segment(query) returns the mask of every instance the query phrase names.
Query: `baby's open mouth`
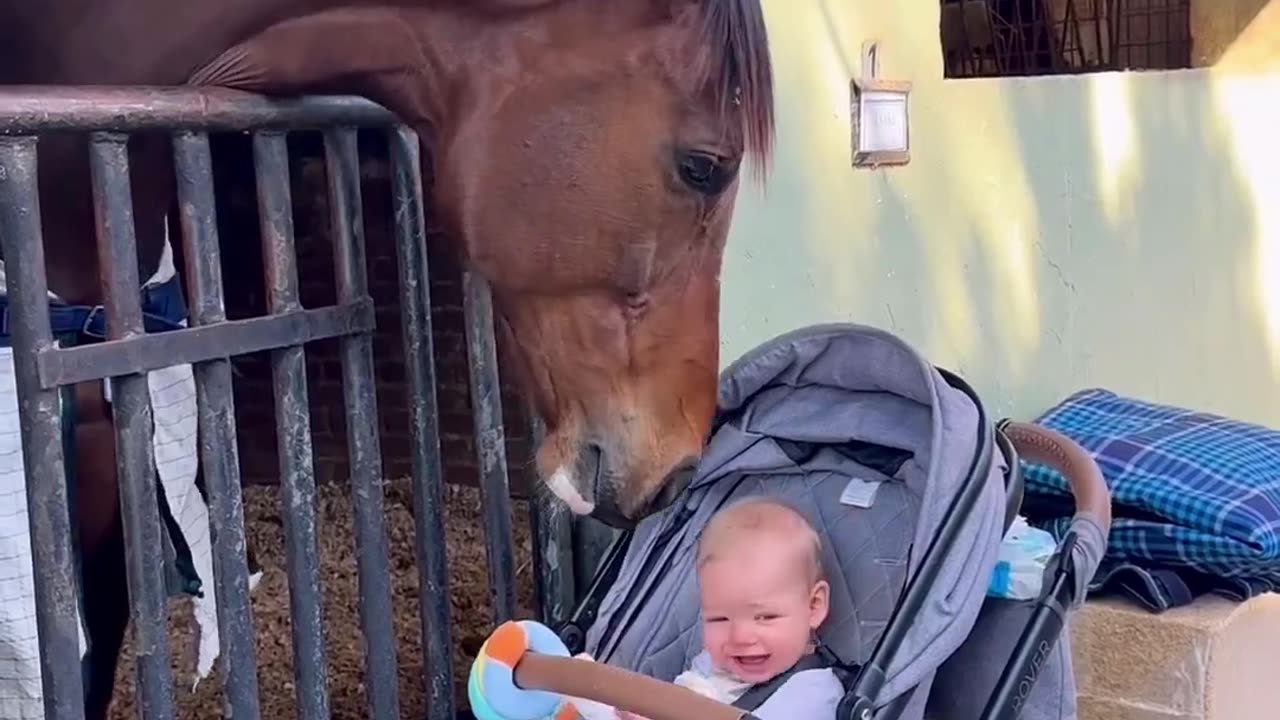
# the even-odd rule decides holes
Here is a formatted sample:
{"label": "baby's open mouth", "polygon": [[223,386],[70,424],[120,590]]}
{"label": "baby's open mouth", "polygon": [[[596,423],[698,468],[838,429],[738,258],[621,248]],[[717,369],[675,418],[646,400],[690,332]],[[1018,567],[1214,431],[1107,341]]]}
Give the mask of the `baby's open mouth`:
{"label": "baby's open mouth", "polygon": [[770,656],[766,653],[761,655],[751,655],[735,656],[735,660],[739,665],[745,669],[756,669],[764,666],[767,662]]}

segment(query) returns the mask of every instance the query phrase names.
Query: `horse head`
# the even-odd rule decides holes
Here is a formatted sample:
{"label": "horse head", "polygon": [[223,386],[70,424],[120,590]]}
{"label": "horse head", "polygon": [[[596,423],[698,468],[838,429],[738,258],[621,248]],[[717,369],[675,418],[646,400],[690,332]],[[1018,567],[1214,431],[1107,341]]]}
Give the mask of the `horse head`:
{"label": "horse head", "polygon": [[331,9],[272,25],[202,67],[191,81],[269,92],[356,91],[389,107],[418,130],[428,150],[432,211],[470,268],[485,278],[493,292],[496,324],[516,355],[520,385],[545,422],[547,432],[535,461],[543,481],[574,511],[625,527],[672,500],[686,485],[703,448],[716,404],[720,269],[741,169],[748,154],[763,174],[773,135],[772,80],[760,0],[649,0],[637,2],[495,0],[467,5],[443,2],[410,8],[377,6]]}

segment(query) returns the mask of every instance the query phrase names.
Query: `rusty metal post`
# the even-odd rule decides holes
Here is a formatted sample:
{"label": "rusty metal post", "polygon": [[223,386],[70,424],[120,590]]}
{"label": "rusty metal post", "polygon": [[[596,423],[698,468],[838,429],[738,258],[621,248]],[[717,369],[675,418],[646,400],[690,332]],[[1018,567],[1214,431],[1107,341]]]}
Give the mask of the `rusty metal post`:
{"label": "rusty metal post", "polygon": [[[354,512],[361,623],[364,635],[366,656],[366,679],[371,717],[381,720],[399,719],[397,670],[386,535],[384,531],[384,483],[379,435],[376,390],[373,373],[372,332],[341,336],[339,343]],[[360,190],[356,130],[350,127],[325,131],[325,150],[338,303],[351,302],[368,297],[363,221]]]}
{"label": "rusty metal post", "polygon": [[404,358],[410,403],[411,461],[414,492],[415,544],[418,560],[421,632],[427,670],[428,720],[454,720],[455,704],[450,636],[451,619],[444,517],[445,513],[429,284],[419,138],[409,127],[398,127],[388,133],[393,187],[393,213],[395,218]]}
{"label": "rusty metal post", "polygon": [[78,591],[68,503],[59,388],[42,388],[38,375],[37,353],[54,347],[50,321],[37,180],[37,140],[33,137],[0,137],[0,239],[5,265],[8,314],[20,416],[20,428],[34,572],[34,601],[39,642],[43,700],[47,720],[82,720],[84,716],[84,694],[79,647]]}
{"label": "rusty metal post", "polygon": [[[259,716],[256,647],[249,581],[230,358],[222,357],[194,363],[193,370],[197,392],[198,428],[204,480],[208,492],[219,631],[224,694],[232,716],[238,720],[256,720]],[[205,326],[226,321],[221,272],[221,256],[216,224],[212,162],[207,134],[185,131],[174,134],[174,151],[182,236],[185,244],[186,276],[190,285],[192,326]]]}
{"label": "rusty metal post", "polygon": [[496,625],[515,617],[515,580],[509,482],[507,468],[500,381],[498,372],[491,292],[485,280],[471,271],[463,271],[463,284],[471,403],[488,561],[492,612]]}
{"label": "rusty metal post", "polygon": [[[306,372],[305,351],[300,344],[272,351],[271,358],[280,467],[281,504],[290,600],[290,616],[294,658],[305,658],[305,662],[294,662],[298,716],[304,720],[328,720],[331,713],[326,681],[328,676],[321,603],[315,503],[316,495]],[[253,138],[260,225],[269,313],[277,314],[301,310],[285,135],[278,132],[258,132]]]}
{"label": "rusty metal post", "polygon": [[[132,623],[135,643],[138,705],[141,718],[167,720],[174,716],[167,627],[167,595],[164,580],[165,555],[157,497],[156,471],[152,443],[153,421],[147,373],[137,372],[110,378],[112,411],[116,434],[116,456]],[[98,249],[109,340],[121,340],[145,334],[141,309],[126,134],[101,132],[93,134],[90,144],[90,165],[97,229]]]}

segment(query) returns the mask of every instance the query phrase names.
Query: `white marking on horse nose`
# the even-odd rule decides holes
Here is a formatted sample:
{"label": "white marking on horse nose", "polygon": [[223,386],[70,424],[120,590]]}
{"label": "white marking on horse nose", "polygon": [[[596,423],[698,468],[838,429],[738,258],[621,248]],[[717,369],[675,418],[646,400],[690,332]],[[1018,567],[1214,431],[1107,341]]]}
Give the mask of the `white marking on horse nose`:
{"label": "white marking on horse nose", "polygon": [[569,470],[562,466],[552,474],[547,483],[552,492],[567,505],[572,512],[578,515],[589,515],[594,509],[594,504],[585,500],[575,486]]}

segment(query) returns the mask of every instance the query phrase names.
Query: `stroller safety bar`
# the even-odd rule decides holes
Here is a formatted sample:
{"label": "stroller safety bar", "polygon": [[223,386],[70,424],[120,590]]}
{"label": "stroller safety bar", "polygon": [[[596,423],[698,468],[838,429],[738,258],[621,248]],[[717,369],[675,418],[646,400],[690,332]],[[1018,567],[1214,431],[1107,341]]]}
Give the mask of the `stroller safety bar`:
{"label": "stroller safety bar", "polygon": [[546,690],[569,696],[586,698],[636,713],[651,720],[755,720],[755,716],[746,711],[723,704],[686,688],[621,668],[591,661],[528,652],[515,667],[515,682],[522,688]]}

